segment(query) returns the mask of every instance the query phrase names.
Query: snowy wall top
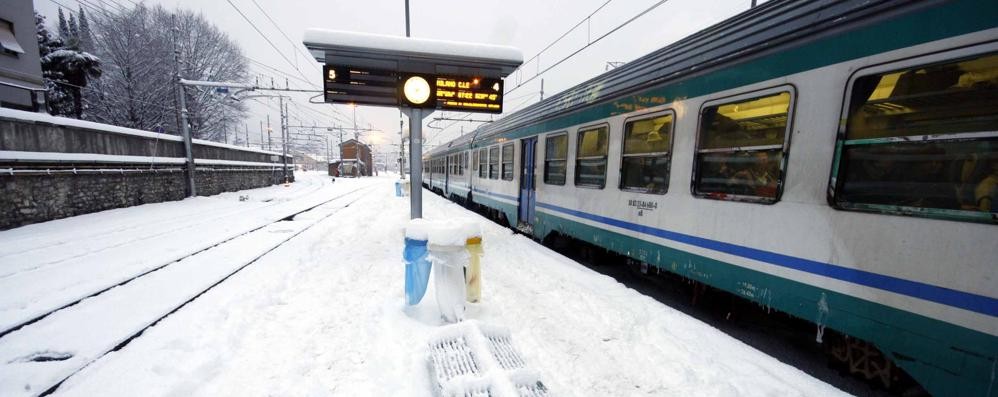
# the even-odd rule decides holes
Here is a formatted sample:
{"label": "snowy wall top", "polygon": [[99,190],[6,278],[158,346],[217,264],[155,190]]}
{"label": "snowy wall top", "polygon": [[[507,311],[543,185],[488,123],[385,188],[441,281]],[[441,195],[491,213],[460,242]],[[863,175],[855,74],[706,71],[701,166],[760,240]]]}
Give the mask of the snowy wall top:
{"label": "snowy wall top", "polygon": [[[0,118],[4,118],[69,127],[101,131],[115,134],[137,136],[147,138],[179,142],[184,140],[179,136],[100,123],[40,113],[4,108],[0,108]],[[191,139],[194,144],[217,147],[235,150],[280,156],[281,153],[270,151],[198,139]]]}
{"label": "snowy wall top", "polygon": [[[465,59],[517,65],[523,63],[523,55],[519,49],[509,46],[441,40],[415,38],[387,35],[313,28],[306,29],[303,40],[306,46],[311,49],[320,48],[334,48],[344,50],[350,49],[367,52],[393,53],[417,57],[439,57],[457,59]],[[318,62],[327,62],[323,55],[315,54]]]}

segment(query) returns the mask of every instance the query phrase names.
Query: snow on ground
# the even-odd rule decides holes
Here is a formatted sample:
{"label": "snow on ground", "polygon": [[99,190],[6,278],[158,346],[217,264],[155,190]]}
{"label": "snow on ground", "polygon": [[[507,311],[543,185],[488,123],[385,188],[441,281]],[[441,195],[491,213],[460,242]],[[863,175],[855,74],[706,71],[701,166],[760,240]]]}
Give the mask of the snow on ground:
{"label": "snow on ground", "polygon": [[[320,173],[302,175],[301,180],[287,187],[276,186],[177,201],[110,210],[21,227],[0,233],[0,292],[0,332],[11,327],[123,281],[282,218],[319,203],[348,189],[342,184],[336,185]],[[248,197],[247,201],[239,201],[240,196]]]}
{"label": "snow on ground", "polygon": [[[382,395],[423,396],[431,394],[425,344],[441,326],[432,283],[421,304],[408,309],[403,306],[403,267],[401,260],[403,229],[409,214],[408,199],[393,197],[392,178],[372,178],[382,186],[368,191],[367,196],[284,244],[153,327],[119,351],[107,355],[68,380],[56,393],[62,395],[296,395],[327,396]],[[469,307],[466,318],[511,328],[513,340],[530,367],[539,371],[553,395],[691,395],[704,396],[837,395],[841,392],[702,323],[479,217],[483,227],[485,255],[483,262],[483,302]],[[424,190],[424,215],[432,220],[475,215]],[[92,225],[102,225],[101,213],[91,217]],[[316,218],[307,212],[300,219]]]}

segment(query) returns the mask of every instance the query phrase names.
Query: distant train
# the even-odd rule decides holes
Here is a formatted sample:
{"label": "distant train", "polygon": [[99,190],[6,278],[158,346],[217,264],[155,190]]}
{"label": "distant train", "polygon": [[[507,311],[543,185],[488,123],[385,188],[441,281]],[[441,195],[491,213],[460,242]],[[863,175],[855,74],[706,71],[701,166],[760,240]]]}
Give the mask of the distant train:
{"label": "distant train", "polygon": [[768,2],[486,126],[425,154],[424,186],[458,202],[486,210],[496,218],[539,240],[559,235],[591,244],[815,323],[818,341],[826,328],[844,336],[834,356],[888,387],[895,379],[896,365],[933,395],[998,396],[998,135],[998,2],[991,0],[919,1],[786,1]]}

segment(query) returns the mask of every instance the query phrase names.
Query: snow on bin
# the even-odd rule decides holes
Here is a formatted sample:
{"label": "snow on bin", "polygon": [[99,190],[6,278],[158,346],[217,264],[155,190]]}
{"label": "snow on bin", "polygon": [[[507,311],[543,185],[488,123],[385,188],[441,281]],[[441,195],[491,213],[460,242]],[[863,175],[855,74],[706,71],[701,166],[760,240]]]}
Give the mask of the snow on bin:
{"label": "snow on bin", "polygon": [[476,303],[481,300],[482,277],[481,272],[481,256],[483,256],[481,227],[477,222],[471,219],[462,220],[462,227],[465,238],[465,243],[466,249],[469,255],[469,262],[465,277],[467,291],[466,292],[466,298],[468,302]]}
{"label": "snow on bin", "polygon": [[464,319],[466,289],[464,271],[468,261],[468,252],[465,247],[466,241],[461,225],[457,223],[447,222],[433,225],[429,231],[429,249],[430,259],[435,265],[434,277],[437,301],[442,316],[446,322],[458,322]]}
{"label": "snow on bin", "polygon": [[405,230],[405,247],[403,251],[403,257],[405,264],[405,300],[407,305],[414,305],[419,303],[425,294],[432,265],[429,261],[427,248],[430,223],[422,219],[415,219],[410,221]]}

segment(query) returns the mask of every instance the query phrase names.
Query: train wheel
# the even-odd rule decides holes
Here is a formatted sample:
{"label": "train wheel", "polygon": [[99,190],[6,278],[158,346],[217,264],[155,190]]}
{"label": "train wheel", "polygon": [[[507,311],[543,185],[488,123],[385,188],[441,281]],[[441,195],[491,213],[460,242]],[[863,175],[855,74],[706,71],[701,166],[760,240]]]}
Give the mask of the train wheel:
{"label": "train wheel", "polygon": [[830,349],[830,353],[835,360],[842,364],[849,373],[861,376],[872,383],[889,390],[893,388],[898,377],[898,369],[893,362],[871,343],[847,336],[837,339]]}

